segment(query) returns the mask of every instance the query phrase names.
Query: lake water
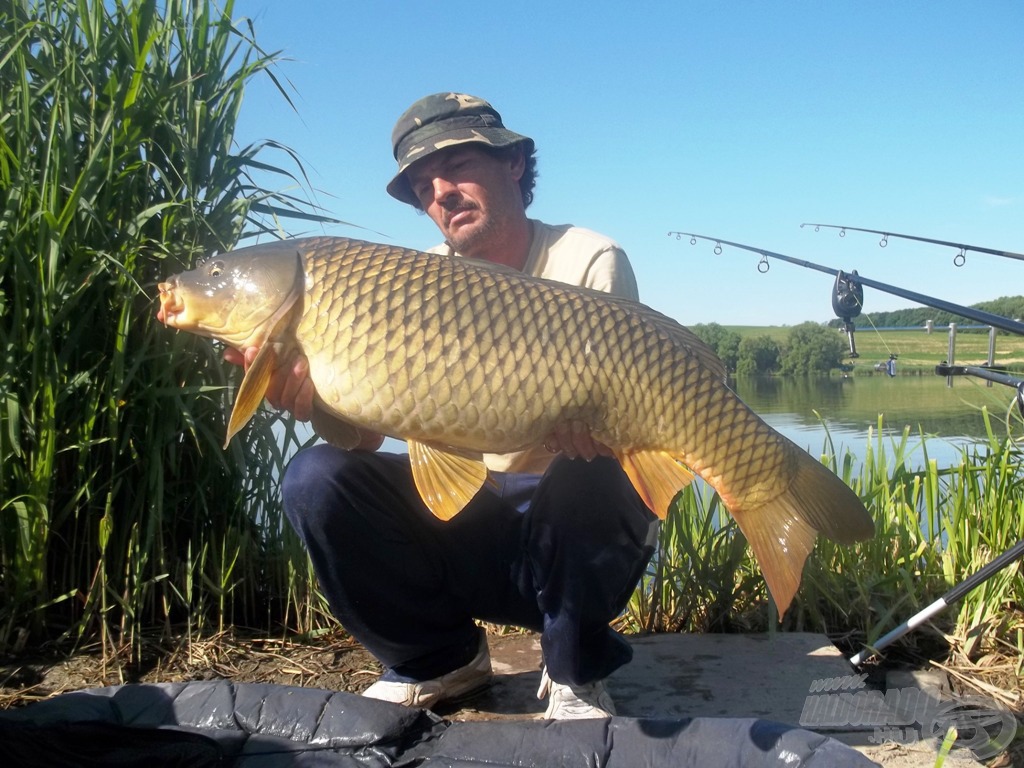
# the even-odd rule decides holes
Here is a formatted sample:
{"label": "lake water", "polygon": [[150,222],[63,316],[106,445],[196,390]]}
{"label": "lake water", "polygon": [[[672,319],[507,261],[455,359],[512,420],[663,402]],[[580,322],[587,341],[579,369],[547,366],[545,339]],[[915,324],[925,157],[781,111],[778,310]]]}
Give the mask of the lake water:
{"label": "lake water", "polygon": [[742,399],[773,427],[813,454],[820,454],[825,444],[826,428],[838,453],[848,450],[859,459],[865,455],[869,428],[877,427],[879,414],[884,415],[884,435],[899,437],[905,425],[910,425],[911,464],[918,466],[923,459],[919,434],[925,433],[929,458],[937,459],[940,467],[960,463],[962,446],[983,441],[987,438],[980,408],[987,406],[997,436],[1006,436],[1008,413],[1014,435],[1020,435],[1020,418],[1014,405],[1015,389],[1004,385],[987,383],[973,377],[953,377],[951,386],[947,386],[947,378],[934,375],[875,375],[851,377],[749,377],[733,380],[732,385]]}

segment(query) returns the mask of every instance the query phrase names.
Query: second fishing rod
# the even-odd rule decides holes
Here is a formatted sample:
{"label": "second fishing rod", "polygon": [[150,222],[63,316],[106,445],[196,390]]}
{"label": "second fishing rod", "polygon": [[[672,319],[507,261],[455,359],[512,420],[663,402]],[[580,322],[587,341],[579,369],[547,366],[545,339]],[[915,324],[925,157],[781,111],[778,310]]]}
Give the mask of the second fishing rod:
{"label": "second fishing rod", "polygon": [[859,274],[855,271],[848,272],[761,248],[714,237],[681,231],[670,231],[669,235],[690,238],[692,245],[699,240],[716,243],[716,253],[720,253],[722,244],[761,255],[762,259],[758,266],[759,271],[768,272],[770,258],[781,260],[831,275],[837,280],[846,280],[851,291],[856,292],[855,285],[870,287],[894,295],[1015,334],[1024,335],[1024,323],[982,310],[964,306],[872,279]]}

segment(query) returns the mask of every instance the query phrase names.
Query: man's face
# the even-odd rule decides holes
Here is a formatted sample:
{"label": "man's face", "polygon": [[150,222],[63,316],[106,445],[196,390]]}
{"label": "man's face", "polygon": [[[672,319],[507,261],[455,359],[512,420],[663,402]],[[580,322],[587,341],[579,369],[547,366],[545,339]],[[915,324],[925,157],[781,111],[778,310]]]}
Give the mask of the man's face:
{"label": "man's face", "polygon": [[506,158],[495,157],[471,143],[437,151],[411,166],[406,172],[409,183],[421,206],[456,251],[468,257],[485,258],[488,247],[513,222],[520,222],[525,214],[518,182],[524,172],[524,161],[521,151]]}

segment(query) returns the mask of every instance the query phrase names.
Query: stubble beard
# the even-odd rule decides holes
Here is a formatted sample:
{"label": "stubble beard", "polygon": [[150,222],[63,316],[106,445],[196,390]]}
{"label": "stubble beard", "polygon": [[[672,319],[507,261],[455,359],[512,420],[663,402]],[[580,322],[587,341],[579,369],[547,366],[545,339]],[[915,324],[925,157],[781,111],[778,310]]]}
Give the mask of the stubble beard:
{"label": "stubble beard", "polygon": [[474,258],[483,258],[479,252],[482,250],[486,251],[499,231],[498,223],[494,217],[488,215],[466,227],[460,227],[457,232],[448,234],[448,240],[457,253]]}

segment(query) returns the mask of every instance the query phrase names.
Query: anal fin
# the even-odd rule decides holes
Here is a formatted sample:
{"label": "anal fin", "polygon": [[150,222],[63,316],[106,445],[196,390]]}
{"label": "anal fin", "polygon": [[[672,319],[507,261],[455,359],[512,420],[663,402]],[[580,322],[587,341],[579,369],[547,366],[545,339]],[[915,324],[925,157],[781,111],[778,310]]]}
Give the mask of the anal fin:
{"label": "anal fin", "polygon": [[688,485],[694,477],[693,473],[683,464],[679,458],[665,451],[648,450],[628,453],[618,453],[617,457],[635,489],[648,507],[660,519],[665,519],[669,508],[677,493]]}
{"label": "anal fin", "polygon": [[435,516],[443,520],[449,520],[461,511],[482,487],[487,477],[487,469],[480,456],[468,456],[439,448],[413,440],[408,440],[409,455],[415,484],[425,504]]}

